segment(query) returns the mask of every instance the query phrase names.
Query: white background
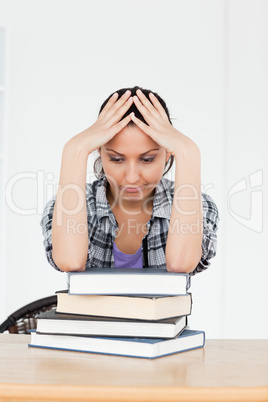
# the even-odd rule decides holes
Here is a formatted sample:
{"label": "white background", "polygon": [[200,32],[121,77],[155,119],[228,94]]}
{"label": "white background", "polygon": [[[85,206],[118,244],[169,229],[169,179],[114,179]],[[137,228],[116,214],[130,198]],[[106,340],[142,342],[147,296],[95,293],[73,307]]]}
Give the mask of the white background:
{"label": "white background", "polygon": [[[46,262],[40,220],[43,207],[55,191],[59,177],[62,148],[66,141],[92,124],[96,119],[100,105],[110,93],[120,88],[138,85],[158,92],[167,102],[175,127],[193,139],[200,148],[202,156],[202,188],[212,196],[219,209],[221,221],[218,236],[218,252],[209,270],[192,278],[193,310],[190,320],[191,329],[204,329],[208,338],[268,338],[267,311],[268,306],[267,227],[267,206],[268,64],[268,2],[264,0],[141,0],[131,1],[39,0],[0,0],[0,26],[6,29],[6,70],[4,90],[5,112],[5,134],[4,183],[9,185],[2,224],[3,244],[2,265],[0,269],[0,321],[19,307],[36,299],[54,294],[56,290],[66,288],[66,275],[56,271]],[[91,155],[88,166],[89,176],[95,156]],[[174,179],[174,172],[168,177]]]}

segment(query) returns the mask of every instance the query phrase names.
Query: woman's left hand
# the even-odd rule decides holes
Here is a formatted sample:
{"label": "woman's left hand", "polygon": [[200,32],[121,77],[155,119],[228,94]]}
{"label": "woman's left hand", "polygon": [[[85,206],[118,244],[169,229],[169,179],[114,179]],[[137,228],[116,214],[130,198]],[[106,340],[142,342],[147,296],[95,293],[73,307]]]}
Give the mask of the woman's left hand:
{"label": "woman's left hand", "polygon": [[148,124],[148,126],[135,116],[132,116],[132,121],[145,133],[151,137],[151,138],[168,152],[175,156],[178,150],[182,150],[190,144],[195,145],[192,140],[177,130],[172,126],[164,109],[156,97],[151,92],[149,95],[151,102],[148,99],[142,92],[141,90],[137,90],[137,96],[132,97],[136,106]]}

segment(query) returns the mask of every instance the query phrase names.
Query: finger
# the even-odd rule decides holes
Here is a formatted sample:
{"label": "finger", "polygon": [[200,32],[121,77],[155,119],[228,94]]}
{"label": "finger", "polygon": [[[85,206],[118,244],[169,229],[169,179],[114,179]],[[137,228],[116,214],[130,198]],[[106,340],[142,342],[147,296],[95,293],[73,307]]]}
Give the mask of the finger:
{"label": "finger", "polygon": [[122,106],[109,117],[108,122],[109,126],[111,126],[119,122],[120,120],[130,108],[133,102],[133,98],[131,96]]}
{"label": "finger", "polygon": [[129,124],[132,118],[132,114],[134,114],[135,113],[131,113],[131,114],[127,116],[122,120],[116,124],[112,127],[111,126],[111,130],[113,134],[113,136],[118,133],[125,127]]}
{"label": "finger", "polygon": [[133,99],[135,104],[137,108],[140,112],[141,113],[145,120],[149,125],[152,124],[152,118],[154,117],[146,107],[142,104],[137,96],[134,96]]}
{"label": "finger", "polygon": [[103,118],[106,120],[119,108],[125,103],[131,94],[131,91],[127,90],[121,97],[121,98],[118,99],[118,95],[119,96],[117,92],[114,94],[112,96],[107,103],[100,114],[99,117]]}
{"label": "finger", "polygon": [[147,108],[147,110],[151,112],[155,117],[159,119],[159,114],[157,110],[154,106],[143,93],[139,88],[136,92],[140,101],[143,105],[143,106]]}
{"label": "finger", "polygon": [[106,116],[109,118],[117,112],[128,100],[131,94],[131,92],[132,91],[128,90],[117,100],[117,102],[113,104],[109,110],[107,111]]}
{"label": "finger", "polygon": [[150,126],[148,126],[141,121],[141,120],[136,117],[134,113],[131,113],[131,119],[137,126],[139,128],[145,133],[148,135],[152,134],[151,133],[151,129]]}
{"label": "finger", "polygon": [[160,103],[156,96],[151,92],[149,94],[150,99],[153,104],[155,108],[159,113],[165,120],[169,121],[167,114],[165,110],[161,104]]}
{"label": "finger", "polygon": [[102,110],[99,116],[101,116],[107,112],[107,110],[109,110],[112,105],[117,101],[118,97],[118,93],[116,91],[110,98],[109,100]]}

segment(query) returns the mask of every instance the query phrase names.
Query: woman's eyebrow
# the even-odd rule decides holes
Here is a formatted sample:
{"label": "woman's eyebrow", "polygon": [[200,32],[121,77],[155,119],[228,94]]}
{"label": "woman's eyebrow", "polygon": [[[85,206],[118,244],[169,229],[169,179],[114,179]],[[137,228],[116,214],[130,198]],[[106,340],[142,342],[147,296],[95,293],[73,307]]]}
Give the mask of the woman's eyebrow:
{"label": "woman's eyebrow", "polygon": [[[105,151],[111,151],[116,153],[121,156],[125,156],[125,155],[118,152],[112,149],[107,149],[106,147]],[[156,149],[152,149],[145,152],[139,155],[141,156],[146,154],[152,151],[157,151],[161,149],[157,148]]]}

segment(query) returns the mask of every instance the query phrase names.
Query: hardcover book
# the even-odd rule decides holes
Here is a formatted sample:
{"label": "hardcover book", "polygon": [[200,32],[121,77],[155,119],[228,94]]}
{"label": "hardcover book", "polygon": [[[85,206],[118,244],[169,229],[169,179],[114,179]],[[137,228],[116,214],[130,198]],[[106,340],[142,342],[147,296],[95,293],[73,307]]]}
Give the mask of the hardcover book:
{"label": "hardcover book", "polygon": [[186,327],[187,319],[185,316],[155,321],[142,321],[126,319],[83,316],[57,313],[55,309],[42,313],[37,316],[37,327],[36,331],[39,333],[56,334],[99,336],[138,337],[145,337],[172,338],[178,335]]}
{"label": "hardcover book", "polygon": [[111,295],[128,295],[132,294],[139,295],[185,295],[187,292],[187,285],[189,274],[169,272],[167,270],[154,268],[147,269],[123,268],[92,268],[83,272],[72,272],[68,273],[69,285],[69,294],[86,295],[86,294]]}
{"label": "hardcover book", "polygon": [[68,290],[65,290],[56,292],[57,296],[57,306],[56,311],[59,313],[64,313],[84,315],[112,317],[147,320],[157,320],[191,314],[192,304],[192,299],[191,292],[185,295],[175,296],[155,296],[145,295],[141,296],[133,295],[114,295],[110,296],[104,295],[72,295],[68,294]]}
{"label": "hardcover book", "polygon": [[35,347],[83,352],[125,356],[134,357],[154,359],[155,358],[177,353],[183,352],[203,347],[205,343],[205,334],[203,331],[189,330],[185,329],[180,335],[172,339],[146,338],[125,338],[103,337],[70,336],[68,335],[52,335],[40,334],[36,332],[31,332],[31,340],[30,347]]}

